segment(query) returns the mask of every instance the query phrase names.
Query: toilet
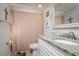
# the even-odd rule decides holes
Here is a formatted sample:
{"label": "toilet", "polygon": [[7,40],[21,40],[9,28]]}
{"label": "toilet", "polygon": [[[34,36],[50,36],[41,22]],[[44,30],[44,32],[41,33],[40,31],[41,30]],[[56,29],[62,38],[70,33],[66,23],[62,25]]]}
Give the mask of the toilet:
{"label": "toilet", "polygon": [[32,56],[36,56],[37,54],[37,49],[38,43],[32,43],[34,44],[30,44],[29,47],[32,51]]}

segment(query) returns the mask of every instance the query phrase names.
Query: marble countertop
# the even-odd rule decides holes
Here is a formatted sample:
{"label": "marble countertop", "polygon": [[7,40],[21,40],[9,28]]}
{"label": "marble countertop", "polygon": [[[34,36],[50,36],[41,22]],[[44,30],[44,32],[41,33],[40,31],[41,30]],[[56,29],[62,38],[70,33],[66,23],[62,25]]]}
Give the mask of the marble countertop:
{"label": "marble countertop", "polygon": [[46,36],[41,36],[39,37],[45,40],[50,42],[50,44],[51,42],[53,46],[54,45],[65,52],[70,53],[68,54],[79,56],[79,45],[69,45],[61,43],[56,42],[53,40],[59,40],[52,37]]}

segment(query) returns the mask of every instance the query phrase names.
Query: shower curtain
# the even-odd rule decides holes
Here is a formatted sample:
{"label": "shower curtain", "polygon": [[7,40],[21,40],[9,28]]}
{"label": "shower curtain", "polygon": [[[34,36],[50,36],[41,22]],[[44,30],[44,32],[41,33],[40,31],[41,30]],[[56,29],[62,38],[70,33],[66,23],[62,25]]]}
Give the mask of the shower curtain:
{"label": "shower curtain", "polygon": [[37,42],[37,36],[38,34],[42,34],[42,14],[40,13],[34,13],[26,12],[22,12],[14,11],[13,14],[13,20],[12,33],[12,43],[13,41],[12,46],[14,52],[17,51],[30,51],[29,46],[29,44],[36,42]]}

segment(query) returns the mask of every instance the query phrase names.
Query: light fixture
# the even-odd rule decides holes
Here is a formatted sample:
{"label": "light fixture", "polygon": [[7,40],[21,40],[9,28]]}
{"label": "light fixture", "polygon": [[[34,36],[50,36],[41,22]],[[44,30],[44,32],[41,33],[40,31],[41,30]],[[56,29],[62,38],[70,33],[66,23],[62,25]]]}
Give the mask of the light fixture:
{"label": "light fixture", "polygon": [[39,5],[37,6],[41,8],[42,6],[43,5]]}

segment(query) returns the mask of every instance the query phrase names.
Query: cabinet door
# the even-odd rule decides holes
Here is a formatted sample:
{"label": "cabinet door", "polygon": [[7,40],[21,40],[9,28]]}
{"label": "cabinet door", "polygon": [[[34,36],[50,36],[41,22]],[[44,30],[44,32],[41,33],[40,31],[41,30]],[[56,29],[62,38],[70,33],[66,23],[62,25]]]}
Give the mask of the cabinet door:
{"label": "cabinet door", "polygon": [[45,41],[41,39],[38,39],[38,49],[39,55],[46,56],[61,56],[62,55],[63,57],[63,54],[57,50],[56,50],[54,46]]}

